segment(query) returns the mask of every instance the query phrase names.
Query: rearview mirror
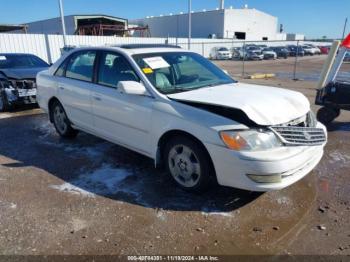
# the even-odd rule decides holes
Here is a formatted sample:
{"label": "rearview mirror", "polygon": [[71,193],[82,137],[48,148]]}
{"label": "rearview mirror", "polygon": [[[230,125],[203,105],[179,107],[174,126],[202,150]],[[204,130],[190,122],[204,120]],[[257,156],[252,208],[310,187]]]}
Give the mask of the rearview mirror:
{"label": "rearview mirror", "polygon": [[147,95],[148,93],[144,85],[138,82],[134,81],[120,81],[117,86],[119,92],[131,95]]}

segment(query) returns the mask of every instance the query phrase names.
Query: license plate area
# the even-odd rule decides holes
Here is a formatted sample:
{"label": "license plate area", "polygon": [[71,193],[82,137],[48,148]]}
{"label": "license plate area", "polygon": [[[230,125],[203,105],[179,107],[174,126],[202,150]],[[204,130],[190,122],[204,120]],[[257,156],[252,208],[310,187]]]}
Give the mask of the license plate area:
{"label": "license plate area", "polygon": [[36,89],[34,88],[32,89],[18,89],[18,93],[19,97],[35,96],[36,96]]}

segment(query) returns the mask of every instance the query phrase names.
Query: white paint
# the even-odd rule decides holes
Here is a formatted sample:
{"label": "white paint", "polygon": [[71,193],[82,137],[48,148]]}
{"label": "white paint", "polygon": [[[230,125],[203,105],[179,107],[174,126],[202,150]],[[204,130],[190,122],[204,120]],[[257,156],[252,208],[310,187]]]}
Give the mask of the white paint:
{"label": "white paint", "polygon": [[60,185],[52,185],[49,187],[60,191],[83,196],[88,197],[95,197],[95,194],[99,194],[103,195],[110,194],[114,194],[118,192],[126,192],[118,186],[128,177],[132,175],[132,173],[125,169],[119,168],[115,168],[109,165],[105,164],[102,167],[90,173],[85,174],[81,175],[76,179],[72,181],[64,183]]}
{"label": "white paint", "polygon": [[0,56],[0,61],[3,61],[8,59],[4,56]]}
{"label": "white paint", "polygon": [[234,217],[234,214],[231,212],[213,212],[205,211],[207,212],[202,212],[202,215],[207,216],[217,216],[230,217]]}
{"label": "white paint", "polygon": [[264,86],[255,85],[240,83],[228,85],[216,86],[212,88],[204,88],[191,91],[168,95],[171,98],[178,100],[202,103],[203,104],[208,104],[224,106],[231,108],[240,109],[246,113],[249,118],[258,124],[267,126],[272,125],[276,125],[285,123],[303,116],[310,110],[310,104],[306,97],[300,93],[283,89]]}

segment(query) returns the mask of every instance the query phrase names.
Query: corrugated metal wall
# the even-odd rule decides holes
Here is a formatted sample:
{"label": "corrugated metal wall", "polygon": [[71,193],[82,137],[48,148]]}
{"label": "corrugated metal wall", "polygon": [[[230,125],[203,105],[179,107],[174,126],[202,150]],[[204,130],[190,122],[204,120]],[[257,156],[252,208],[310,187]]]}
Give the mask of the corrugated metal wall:
{"label": "corrugated metal wall", "polygon": [[[25,34],[0,34],[0,53],[29,53],[37,55],[47,62],[54,62],[61,56],[61,49],[64,45],[62,35]],[[168,44],[176,44],[187,50],[187,38],[152,38],[130,37],[98,36],[83,36],[69,35],[67,38],[67,44],[74,46],[100,46],[109,45],[132,44],[164,44],[168,40]],[[225,47],[229,48],[242,46],[243,42],[236,40],[235,41],[224,39],[200,39],[192,39],[191,50],[200,54],[208,58],[213,47]],[[287,42],[263,42],[266,44],[273,46],[291,44],[296,44],[292,41]],[[323,43],[313,43],[322,45]]]}

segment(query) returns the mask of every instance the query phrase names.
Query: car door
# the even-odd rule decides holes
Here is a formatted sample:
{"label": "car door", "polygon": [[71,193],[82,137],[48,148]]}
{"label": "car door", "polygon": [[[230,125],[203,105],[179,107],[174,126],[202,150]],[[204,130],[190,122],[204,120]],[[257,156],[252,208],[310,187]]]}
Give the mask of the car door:
{"label": "car door", "polygon": [[93,126],[93,121],[91,105],[91,91],[93,84],[94,68],[96,57],[96,51],[90,51],[80,51],[69,57],[66,66],[64,77],[59,77],[58,84],[58,97],[64,108],[71,122],[77,126],[85,129],[92,130]]}
{"label": "car door", "polygon": [[152,106],[154,102],[153,98],[149,96],[137,95],[129,95],[118,91],[117,86],[119,81],[140,81],[135,71],[125,57],[118,53],[112,52],[101,52],[100,55],[97,73],[97,80],[95,85],[92,90],[92,107],[94,118],[94,126],[97,132],[102,136],[133,149],[147,154],[151,151],[147,142],[149,135],[151,124],[151,118]]}

